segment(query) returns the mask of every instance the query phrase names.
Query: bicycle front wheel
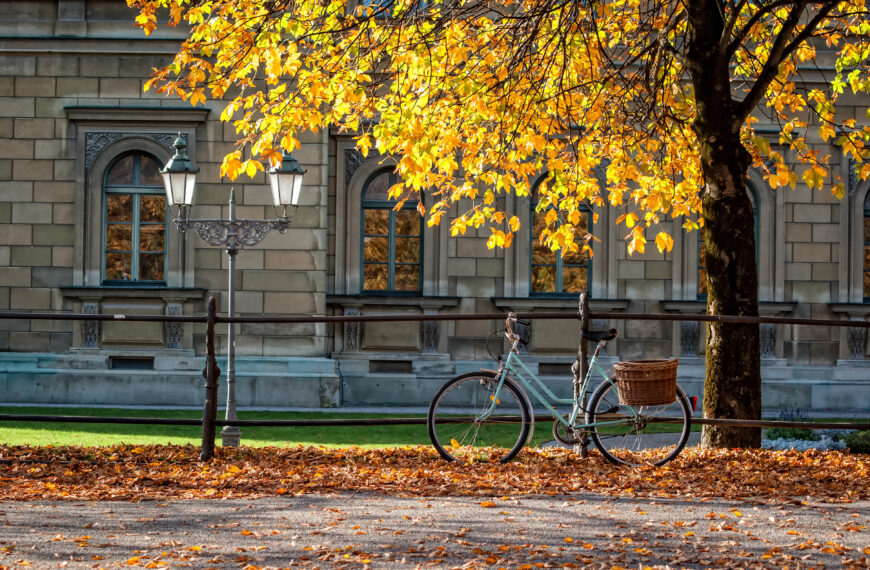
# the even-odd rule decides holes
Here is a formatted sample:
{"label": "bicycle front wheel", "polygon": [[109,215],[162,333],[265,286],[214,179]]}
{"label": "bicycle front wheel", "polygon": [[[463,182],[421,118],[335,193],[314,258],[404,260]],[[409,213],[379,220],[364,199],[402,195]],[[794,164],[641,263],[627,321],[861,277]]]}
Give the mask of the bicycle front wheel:
{"label": "bicycle front wheel", "polygon": [[478,462],[508,462],[519,452],[529,436],[531,428],[532,416],[521,391],[514,382],[506,378],[500,389],[498,378],[482,372],[460,375],[446,383],[438,392],[430,405],[427,422],[430,438],[438,453],[446,460],[465,463]]}
{"label": "bicycle front wheel", "polygon": [[671,404],[647,406],[627,406],[619,403],[617,387],[609,381],[601,384],[592,395],[586,417],[588,424],[600,423],[589,428],[591,439],[605,458],[615,464],[636,465],[662,465],[676,457],[681,451],[688,440],[691,424],[691,409],[684,391],[677,385],[677,400]]}

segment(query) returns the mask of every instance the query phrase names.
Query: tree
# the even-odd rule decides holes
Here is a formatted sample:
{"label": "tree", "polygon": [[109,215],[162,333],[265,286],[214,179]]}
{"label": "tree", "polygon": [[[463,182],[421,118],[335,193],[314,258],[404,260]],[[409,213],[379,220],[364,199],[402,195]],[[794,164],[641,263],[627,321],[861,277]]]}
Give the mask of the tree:
{"label": "tree", "polygon": [[[435,198],[430,208],[418,207],[430,225],[439,223],[453,204],[471,205],[450,221],[453,235],[488,226],[490,247],[509,247],[520,218],[499,208],[499,193],[529,194],[531,177],[547,171],[546,183],[540,186],[538,207],[548,213],[541,239],[562,252],[590,251],[594,237],[579,229],[581,205],[623,207],[628,251],[643,251],[649,235],[660,251],[670,250],[674,240],[660,226],[665,215],[681,220],[685,231],[704,231],[709,315],[758,315],[753,214],[744,183],[750,166],[760,169],[773,187],[795,186],[799,177],[809,186],[843,195],[843,183],[828,171],[828,160],[811,143],[835,141],[859,166],[860,177],[868,178],[868,125],[836,114],[835,106],[842,93],[866,94],[870,87],[870,21],[867,1],[753,0],[379,0],[127,0],[139,13],[136,21],[147,33],[156,28],[158,9],[168,9],[169,25],[188,23],[191,32],[172,63],[157,71],[148,85],[199,104],[209,97],[230,99],[221,119],[235,123],[240,146],[223,160],[222,173],[232,178],[280,160],[280,148],[295,149],[299,130],[318,130],[330,125],[355,134],[358,148],[395,157],[402,181],[390,190],[400,201],[425,191]],[[761,405],[758,325],[711,323],[708,329],[704,410],[706,417],[759,418]],[[759,429],[705,427],[705,446],[758,446]],[[779,128],[778,140],[771,141],[755,131],[759,122]],[[606,189],[592,172],[596,167],[606,172]],[[796,158],[786,163],[785,148]]]}

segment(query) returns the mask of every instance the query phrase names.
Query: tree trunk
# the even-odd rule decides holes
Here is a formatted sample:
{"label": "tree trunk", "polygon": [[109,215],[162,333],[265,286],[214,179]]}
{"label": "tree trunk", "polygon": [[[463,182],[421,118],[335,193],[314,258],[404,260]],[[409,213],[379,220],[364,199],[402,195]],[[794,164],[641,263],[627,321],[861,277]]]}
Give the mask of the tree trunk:
{"label": "tree trunk", "polygon": [[[729,59],[720,39],[724,32],[724,20],[715,0],[697,0],[687,4],[689,27],[687,61],[696,99],[696,117],[692,127],[698,140],[705,183],[702,194],[707,280],[707,314],[712,315],[758,316],[757,274],[753,210],[745,185],[750,158],[740,139],[740,128],[746,118],[739,115],[731,94]],[[757,324],[729,324],[711,322],[707,326],[706,367],[703,406],[705,418],[759,419],[761,410],[761,387],[759,330]],[[760,429],[704,425],[701,443],[706,447],[760,447]]]}

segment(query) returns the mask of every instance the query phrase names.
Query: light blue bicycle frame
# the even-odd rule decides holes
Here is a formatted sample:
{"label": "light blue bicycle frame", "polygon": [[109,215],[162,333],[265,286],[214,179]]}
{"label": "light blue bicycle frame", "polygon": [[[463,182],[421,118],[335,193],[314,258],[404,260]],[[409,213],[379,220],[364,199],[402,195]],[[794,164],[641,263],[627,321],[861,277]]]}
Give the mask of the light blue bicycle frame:
{"label": "light blue bicycle frame", "polygon": [[[599,352],[605,343],[601,342],[597,345],[589,364],[589,369],[583,381],[576,400],[557,397],[540,379],[537,375],[530,370],[520,358],[517,348],[517,341],[514,341],[506,359],[496,372],[498,380],[498,384],[490,407],[480,415],[480,419],[485,419],[493,413],[498,402],[498,398],[509,372],[520,387],[533,395],[565,428],[576,429],[582,429],[595,426],[612,425],[626,425],[626,419],[603,421],[598,421],[586,424],[585,417],[583,422],[577,424],[577,417],[583,408],[583,403],[593,376],[596,373],[613,386],[613,381],[598,362]],[[555,405],[571,405],[572,409],[567,420],[558,411]],[[632,414],[636,414],[635,410],[629,406],[625,406]],[[534,409],[530,409],[531,413],[534,419]]]}

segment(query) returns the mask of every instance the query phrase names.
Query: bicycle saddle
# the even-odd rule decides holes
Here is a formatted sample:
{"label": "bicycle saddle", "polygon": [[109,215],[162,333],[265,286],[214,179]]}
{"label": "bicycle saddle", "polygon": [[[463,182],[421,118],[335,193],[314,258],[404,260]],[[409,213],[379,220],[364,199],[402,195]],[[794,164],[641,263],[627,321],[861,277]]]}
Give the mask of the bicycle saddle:
{"label": "bicycle saddle", "polygon": [[617,329],[611,329],[607,331],[586,331],[582,332],[582,336],[586,339],[592,341],[603,341],[601,340],[609,341],[617,337]]}

